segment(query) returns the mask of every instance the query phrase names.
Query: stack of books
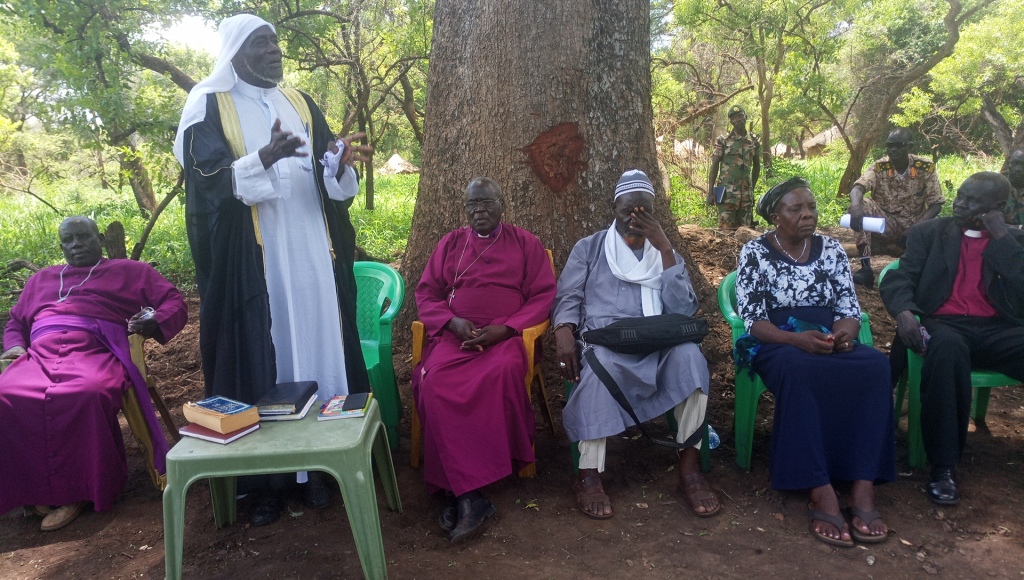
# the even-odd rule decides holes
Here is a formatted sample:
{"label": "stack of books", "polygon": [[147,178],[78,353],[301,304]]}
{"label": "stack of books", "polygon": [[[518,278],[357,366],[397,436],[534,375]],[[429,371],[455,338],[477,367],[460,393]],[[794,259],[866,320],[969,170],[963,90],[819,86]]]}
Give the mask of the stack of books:
{"label": "stack of books", "polygon": [[300,381],[278,384],[269,392],[258,400],[255,405],[261,421],[281,421],[303,419],[317,398],[318,385],[317,381]]}
{"label": "stack of books", "polygon": [[260,418],[257,409],[253,406],[220,396],[216,396],[196,402],[185,403],[182,413],[191,424],[180,429],[180,434],[222,444],[229,443],[257,430]]}
{"label": "stack of books", "polygon": [[345,418],[363,417],[373,397],[372,393],[357,393],[355,394],[334,396],[322,406],[316,420],[321,421]]}

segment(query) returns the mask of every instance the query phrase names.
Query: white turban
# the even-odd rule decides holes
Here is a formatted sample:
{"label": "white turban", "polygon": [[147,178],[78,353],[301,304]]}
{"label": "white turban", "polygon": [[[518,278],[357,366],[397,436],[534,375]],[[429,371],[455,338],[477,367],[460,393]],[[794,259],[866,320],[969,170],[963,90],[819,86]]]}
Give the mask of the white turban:
{"label": "white turban", "polygon": [[232,89],[237,81],[231,61],[249,36],[258,29],[267,26],[274,30],[273,25],[257,16],[246,14],[240,14],[224,19],[220,24],[218,32],[221,38],[221,50],[212,73],[193,88],[187,97],[174,141],[173,150],[178,161],[184,168],[184,147],[183,140],[185,129],[204,120],[206,112],[206,95],[211,93],[226,92]]}

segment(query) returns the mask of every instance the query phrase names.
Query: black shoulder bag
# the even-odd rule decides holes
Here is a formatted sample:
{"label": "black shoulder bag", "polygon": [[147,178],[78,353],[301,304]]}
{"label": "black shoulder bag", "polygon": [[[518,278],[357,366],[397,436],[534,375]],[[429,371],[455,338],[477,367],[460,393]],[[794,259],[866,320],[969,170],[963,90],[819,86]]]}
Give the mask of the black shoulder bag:
{"label": "black shoulder bag", "polygon": [[583,355],[592,369],[618,404],[626,411],[644,436],[656,444],[676,449],[685,449],[694,446],[706,430],[702,426],[682,443],[653,438],[644,428],[621,389],[593,352],[593,343],[617,352],[631,354],[647,354],[688,342],[700,342],[709,332],[706,319],[671,313],[660,315],[622,319],[603,328],[587,331],[581,334],[584,344]]}

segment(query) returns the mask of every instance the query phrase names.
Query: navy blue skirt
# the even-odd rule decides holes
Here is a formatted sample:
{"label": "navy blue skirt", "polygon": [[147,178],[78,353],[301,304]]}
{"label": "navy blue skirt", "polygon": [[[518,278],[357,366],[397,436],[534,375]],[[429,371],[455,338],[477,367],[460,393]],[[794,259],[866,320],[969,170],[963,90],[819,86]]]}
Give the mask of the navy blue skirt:
{"label": "navy blue skirt", "polygon": [[[791,345],[767,344],[762,346],[752,364],[775,399],[775,407],[770,456],[770,468],[773,489],[808,489],[839,481],[868,480],[878,484],[896,480],[893,394],[888,357],[871,347],[857,345],[851,352],[826,355],[811,354]],[[822,322],[805,318],[794,312],[794,316],[810,322]]]}

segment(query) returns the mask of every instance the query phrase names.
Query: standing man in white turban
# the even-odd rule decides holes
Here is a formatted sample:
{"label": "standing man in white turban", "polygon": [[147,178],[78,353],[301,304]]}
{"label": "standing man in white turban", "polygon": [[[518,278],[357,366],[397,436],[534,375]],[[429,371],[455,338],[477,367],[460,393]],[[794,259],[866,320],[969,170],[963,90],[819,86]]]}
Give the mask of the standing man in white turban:
{"label": "standing man in white turban", "polygon": [[[188,95],[174,144],[175,155],[185,170],[186,222],[200,296],[200,344],[207,395],[221,395],[252,404],[277,383],[306,380],[318,381],[320,397],[370,390],[356,326],[355,283],[352,270],[356,236],[347,211],[359,189],[353,165],[373,152],[371,147],[351,145],[362,133],[335,141],[322,113],[307,94],[277,86],[283,77],[282,54],[274,26],[255,16],[244,14],[225,19],[220,26],[222,49],[212,74],[197,85]],[[266,494],[258,500],[252,523],[259,525],[274,522],[282,507],[279,494]],[[307,506],[324,508],[331,501],[323,481],[313,477],[306,493]]]}
{"label": "standing man in white turban", "polygon": [[[653,215],[654,188],[646,174],[636,169],[624,173],[617,183],[612,209],[614,220],[609,228],[577,241],[560,276],[552,315],[559,363],[564,379],[578,382],[563,411],[563,423],[571,441],[577,441],[580,454],[579,475],[573,486],[578,508],[588,517],[605,520],[613,515],[611,503],[602,485],[607,437],[621,433],[634,421],[612,396],[589,364],[580,358],[577,341],[581,333],[606,326],[621,319],[669,313],[694,314],[699,306],[682,257],[674,251],[663,229]],[[591,345],[598,360],[618,384],[641,422],[673,410],[678,426],[675,438],[682,448],[678,454],[678,487],[692,512],[701,517],[717,514],[721,505],[700,472],[699,451],[705,418],[709,380],[708,365],[697,344],[685,343],[648,354],[621,354],[599,345]]]}

